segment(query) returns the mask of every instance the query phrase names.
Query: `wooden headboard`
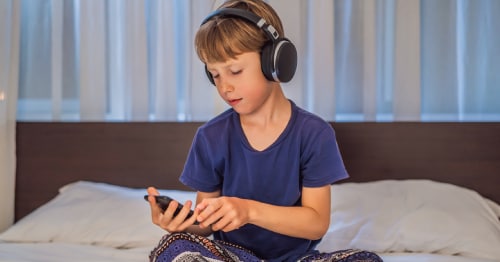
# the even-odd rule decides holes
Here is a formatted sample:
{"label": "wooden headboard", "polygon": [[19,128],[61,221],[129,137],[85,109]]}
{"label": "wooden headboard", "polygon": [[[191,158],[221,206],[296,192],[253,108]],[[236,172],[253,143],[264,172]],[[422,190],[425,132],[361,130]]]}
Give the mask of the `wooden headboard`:
{"label": "wooden headboard", "polygon": [[[131,187],[143,188],[152,185],[162,188],[188,189],[178,181],[192,139],[200,122],[129,122],[125,123],[109,122],[18,122],[17,127],[17,159],[15,216],[18,220],[55,196],[59,187],[68,183],[80,180],[98,181]],[[349,123],[332,123],[337,135],[338,143],[348,171],[351,177],[343,182],[361,182],[385,179],[430,179],[454,184],[470,188],[495,201],[500,203],[500,123],[423,123],[399,122],[369,123],[365,122]]]}

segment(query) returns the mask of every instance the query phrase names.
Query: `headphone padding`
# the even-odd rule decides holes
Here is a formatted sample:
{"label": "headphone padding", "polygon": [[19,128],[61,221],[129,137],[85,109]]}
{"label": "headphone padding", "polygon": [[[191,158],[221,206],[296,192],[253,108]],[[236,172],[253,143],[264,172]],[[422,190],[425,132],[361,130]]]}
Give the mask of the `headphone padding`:
{"label": "headphone padding", "polygon": [[211,83],[211,84],[215,85],[215,82],[212,75],[208,70],[206,64],[205,65],[205,72],[208,78]]}
{"label": "headphone padding", "polygon": [[272,41],[268,41],[263,47],[261,51],[261,69],[263,73],[267,80],[271,81],[275,81],[273,77],[274,68],[273,67],[274,46]]}

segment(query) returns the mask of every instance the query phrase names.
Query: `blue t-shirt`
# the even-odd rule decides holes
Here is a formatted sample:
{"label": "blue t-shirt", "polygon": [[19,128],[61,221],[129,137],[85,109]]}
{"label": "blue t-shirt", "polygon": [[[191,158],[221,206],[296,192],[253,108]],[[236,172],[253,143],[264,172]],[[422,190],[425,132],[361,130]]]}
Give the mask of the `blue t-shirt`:
{"label": "blue t-shirt", "polygon": [[[320,187],[348,177],[337,144],[334,131],[330,124],[317,116],[298,107],[292,102],[292,115],[285,129],[275,142],[263,151],[253,149],[246,138],[240,124],[239,115],[233,109],[229,109],[200,127],[195,135],[180,181],[186,185],[198,191],[209,192],[220,190],[222,195],[254,200],[280,206],[301,206],[301,187]],[[291,237],[273,232],[251,224],[247,224],[239,229],[229,232],[214,232],[214,238],[242,246],[252,251],[261,259],[281,261],[294,260],[303,255],[312,252],[320,240],[311,241],[306,239]]]}

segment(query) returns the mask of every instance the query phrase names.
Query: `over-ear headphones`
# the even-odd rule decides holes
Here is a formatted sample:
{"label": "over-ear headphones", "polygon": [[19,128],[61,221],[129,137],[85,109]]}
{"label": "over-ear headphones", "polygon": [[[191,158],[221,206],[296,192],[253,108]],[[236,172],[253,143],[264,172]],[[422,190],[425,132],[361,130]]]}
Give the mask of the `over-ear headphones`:
{"label": "over-ear headphones", "polygon": [[[297,52],[295,47],[291,41],[283,37],[281,37],[274,27],[266,22],[264,19],[249,11],[237,8],[222,8],[213,12],[206,17],[201,24],[202,25],[214,17],[219,16],[229,16],[244,19],[251,22],[263,30],[269,39],[269,40],[263,47],[261,51],[261,66],[264,76],[270,81],[283,82],[287,82],[291,80],[295,73],[297,64]],[[211,74],[207,69],[205,64],[205,71],[211,83],[215,85],[214,80]]]}

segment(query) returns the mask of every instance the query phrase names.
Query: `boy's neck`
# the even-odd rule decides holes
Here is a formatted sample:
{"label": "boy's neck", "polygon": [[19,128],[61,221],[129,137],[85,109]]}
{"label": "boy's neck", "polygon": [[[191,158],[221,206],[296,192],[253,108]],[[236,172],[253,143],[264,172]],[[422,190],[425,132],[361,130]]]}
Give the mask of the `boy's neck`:
{"label": "boy's neck", "polygon": [[279,91],[270,97],[259,110],[251,114],[245,115],[240,115],[240,121],[242,126],[251,126],[260,128],[264,128],[267,126],[277,125],[276,124],[280,125],[284,122],[288,123],[291,115],[291,103],[284,95],[280,87]]}
{"label": "boy's neck", "polygon": [[291,103],[288,99],[284,98],[277,101],[268,109],[259,114],[248,116],[240,117],[240,121],[243,132],[248,142],[252,148],[258,151],[263,151],[272,145],[280,136],[286,128],[290,120],[292,112]]}

